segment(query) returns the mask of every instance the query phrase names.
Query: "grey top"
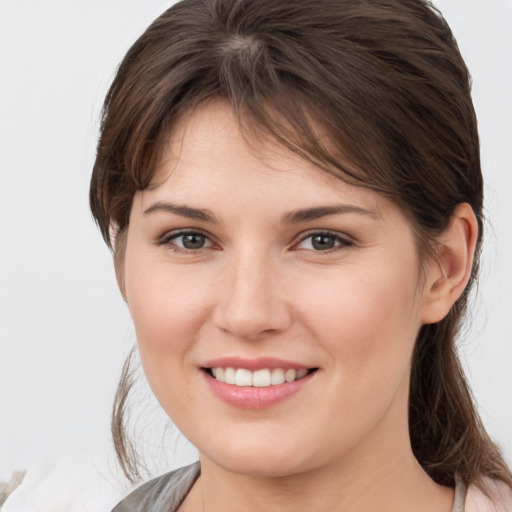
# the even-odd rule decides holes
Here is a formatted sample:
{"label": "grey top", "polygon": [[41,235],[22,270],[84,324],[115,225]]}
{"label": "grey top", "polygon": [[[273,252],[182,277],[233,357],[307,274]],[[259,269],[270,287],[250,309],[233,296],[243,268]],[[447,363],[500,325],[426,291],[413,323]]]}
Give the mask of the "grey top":
{"label": "grey top", "polygon": [[[188,493],[200,474],[200,464],[197,462],[193,464],[173,471],[156,478],[140,486],[117,505],[112,512],[176,512],[184,500]],[[466,493],[466,489],[463,483],[458,479],[455,491],[455,497],[452,512],[465,512],[464,505]]]}
{"label": "grey top", "polygon": [[111,512],[176,512],[182,503],[200,474],[200,462],[173,471],[151,480],[137,488],[117,505]]}

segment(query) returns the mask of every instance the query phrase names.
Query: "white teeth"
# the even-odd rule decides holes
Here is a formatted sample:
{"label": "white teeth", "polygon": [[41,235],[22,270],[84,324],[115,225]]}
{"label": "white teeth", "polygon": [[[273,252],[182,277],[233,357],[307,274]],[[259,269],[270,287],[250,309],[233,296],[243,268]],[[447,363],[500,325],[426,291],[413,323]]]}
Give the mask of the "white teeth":
{"label": "white teeth", "polygon": [[285,374],[283,369],[276,369],[272,371],[271,376],[271,383],[272,385],[276,385],[283,384],[285,381]]}
{"label": "white teeth", "polygon": [[285,370],[281,368],[273,369],[261,369],[253,372],[249,370],[241,368],[237,369],[230,367],[227,368],[217,367],[211,369],[211,373],[216,380],[229,384],[244,387],[267,387],[295,381],[305,377],[308,373],[308,369],[298,369],[300,370],[291,369]]}
{"label": "white teeth", "polygon": [[224,378],[225,380],[223,381],[229,384],[235,384],[236,380],[236,376],[234,368],[226,368],[225,370]]}
{"label": "white teeth", "polygon": [[308,372],[308,370],[306,369],[301,369],[296,371],[296,378],[297,380],[302,378],[306,376]]}
{"label": "white teeth", "polygon": [[267,387],[271,385],[271,374],[270,370],[266,369],[262,369],[262,370],[255,371],[253,374],[252,383],[253,381],[253,386],[258,387]]}
{"label": "white teeth", "polygon": [[238,369],[236,370],[235,379],[235,384],[238,386],[252,386],[252,372],[248,370],[244,369]]}
{"label": "white teeth", "polygon": [[296,376],[296,370],[292,369],[288,369],[285,374],[285,378],[286,382],[292,382],[295,380]]}

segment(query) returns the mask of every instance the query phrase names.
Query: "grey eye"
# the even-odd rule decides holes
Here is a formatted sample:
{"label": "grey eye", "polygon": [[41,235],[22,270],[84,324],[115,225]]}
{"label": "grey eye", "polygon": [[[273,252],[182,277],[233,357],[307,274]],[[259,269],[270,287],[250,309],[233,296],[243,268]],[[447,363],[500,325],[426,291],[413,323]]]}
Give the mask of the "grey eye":
{"label": "grey eye", "polygon": [[[186,249],[192,250],[196,249],[200,249],[204,247],[206,243],[206,239],[205,235],[198,233],[188,233],[186,234],[182,234],[176,237],[173,241],[176,245],[181,246]],[[181,244],[178,242],[181,238]]]}
{"label": "grey eye", "polygon": [[311,237],[311,245],[314,249],[319,251],[331,249],[335,247],[336,243],[335,237],[328,235],[318,234],[320,235],[315,235]]}
{"label": "grey eye", "polygon": [[353,242],[335,233],[325,232],[315,232],[317,233],[312,233],[304,237],[296,248],[319,252],[342,248],[352,246]]}
{"label": "grey eye", "polygon": [[166,235],[156,244],[166,246],[178,252],[193,252],[208,248],[213,246],[213,243],[207,235],[197,231],[181,231]]}

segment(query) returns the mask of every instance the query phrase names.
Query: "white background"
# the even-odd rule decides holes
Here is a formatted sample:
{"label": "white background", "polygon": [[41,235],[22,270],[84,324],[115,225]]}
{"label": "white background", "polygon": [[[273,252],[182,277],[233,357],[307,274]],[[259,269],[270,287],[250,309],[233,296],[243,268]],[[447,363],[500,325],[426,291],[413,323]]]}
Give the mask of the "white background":
{"label": "white background", "polygon": [[[89,474],[102,473],[95,510],[108,509],[126,488],[116,481],[108,437],[110,409],[123,358],[134,340],[130,319],[116,287],[110,255],[103,243],[88,210],[88,184],[93,161],[101,104],[116,67],[130,45],[147,25],[173,2],[133,0],[0,0],[0,480],[8,478],[14,469],[29,468],[29,475],[67,474],[72,466],[89,465]],[[512,457],[512,342],[510,322],[512,317],[512,150],[512,0],[439,0],[434,3],[441,8],[452,27],[474,78],[474,99],[480,124],[483,168],[486,184],[487,229],[479,299],[475,302],[473,324],[464,341],[463,354],[480,410],[489,431],[502,447],[510,464]],[[56,497],[60,477],[34,487],[42,508],[42,488],[54,486],[45,494]],[[191,452],[179,447],[170,464],[180,464]]]}

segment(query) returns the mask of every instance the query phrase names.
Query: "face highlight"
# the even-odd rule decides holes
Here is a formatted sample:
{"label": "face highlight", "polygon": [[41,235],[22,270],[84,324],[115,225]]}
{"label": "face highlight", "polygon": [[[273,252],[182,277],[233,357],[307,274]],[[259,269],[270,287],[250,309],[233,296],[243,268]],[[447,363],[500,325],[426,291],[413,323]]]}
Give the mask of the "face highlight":
{"label": "face highlight", "polygon": [[257,152],[245,143],[229,107],[215,103],[199,109],[173,133],[154,180],[155,186],[136,194],[131,211],[124,264],[125,296],[134,321],[144,371],[159,402],[184,435],[197,447],[203,460],[232,471],[262,476],[282,476],[345,463],[349,459],[370,453],[387,442],[391,450],[403,449],[399,440],[408,439],[407,408],[410,360],[424,310],[418,255],[411,227],[397,206],[371,190],[350,186],[283,148],[263,142]]}

